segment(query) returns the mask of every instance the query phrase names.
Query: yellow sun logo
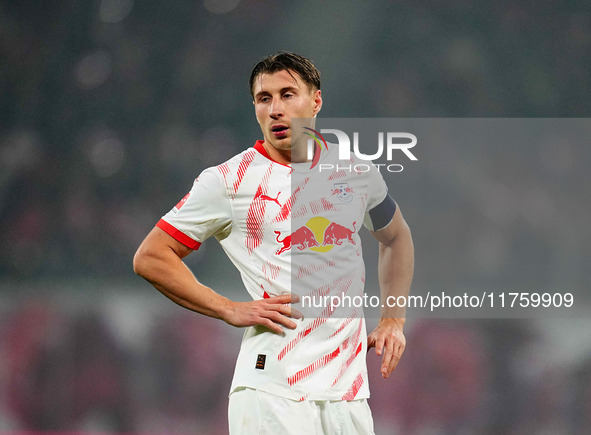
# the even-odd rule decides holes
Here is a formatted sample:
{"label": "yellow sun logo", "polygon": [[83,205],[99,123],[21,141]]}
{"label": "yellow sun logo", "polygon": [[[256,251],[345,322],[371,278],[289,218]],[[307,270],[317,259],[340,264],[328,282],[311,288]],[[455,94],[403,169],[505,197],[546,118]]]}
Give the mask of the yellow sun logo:
{"label": "yellow sun logo", "polygon": [[328,252],[333,248],[333,244],[322,246],[324,238],[324,233],[327,227],[330,225],[331,221],[326,218],[319,216],[311,218],[307,221],[306,225],[313,233],[320,246],[310,247],[311,250],[318,252]]}

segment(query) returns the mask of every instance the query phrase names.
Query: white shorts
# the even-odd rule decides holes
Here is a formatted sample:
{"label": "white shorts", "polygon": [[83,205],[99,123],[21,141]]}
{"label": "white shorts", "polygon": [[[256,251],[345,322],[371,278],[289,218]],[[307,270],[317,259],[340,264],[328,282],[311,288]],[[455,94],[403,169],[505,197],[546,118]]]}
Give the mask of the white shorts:
{"label": "white shorts", "polygon": [[325,434],[336,435],[357,435],[374,434],[372,415],[366,399],[347,401],[296,401],[255,389],[247,388],[240,388],[231,394],[229,400],[229,435],[257,435],[274,434],[321,435]]}

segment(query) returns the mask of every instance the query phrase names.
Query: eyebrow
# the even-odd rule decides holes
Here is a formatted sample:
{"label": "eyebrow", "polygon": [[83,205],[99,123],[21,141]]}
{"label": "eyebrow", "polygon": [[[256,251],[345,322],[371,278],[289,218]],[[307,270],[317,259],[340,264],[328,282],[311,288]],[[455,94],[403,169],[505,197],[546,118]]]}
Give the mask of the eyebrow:
{"label": "eyebrow", "polygon": [[[297,91],[299,88],[300,87],[288,86],[280,89],[279,92],[282,94],[289,91]],[[255,94],[255,98],[258,98],[259,96],[266,95],[270,95],[270,92],[263,90],[261,90]]]}

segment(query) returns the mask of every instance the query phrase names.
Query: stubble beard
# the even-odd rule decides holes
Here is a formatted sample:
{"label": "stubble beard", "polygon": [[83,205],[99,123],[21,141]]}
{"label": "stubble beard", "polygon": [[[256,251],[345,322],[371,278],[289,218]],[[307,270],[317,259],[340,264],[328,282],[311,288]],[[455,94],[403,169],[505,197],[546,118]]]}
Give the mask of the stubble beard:
{"label": "stubble beard", "polygon": [[295,139],[296,143],[294,145],[294,139],[293,132],[291,132],[290,136],[282,139],[278,140],[274,138],[268,141],[270,145],[278,151],[282,153],[289,153],[289,159],[293,162],[300,162],[307,161],[307,155],[306,150],[307,142],[305,136],[301,135],[296,135]]}
{"label": "stubble beard", "polygon": [[271,146],[273,146],[276,150],[281,151],[291,151],[292,147],[292,145],[291,138],[285,138],[278,141],[277,140],[271,141],[270,142]]}

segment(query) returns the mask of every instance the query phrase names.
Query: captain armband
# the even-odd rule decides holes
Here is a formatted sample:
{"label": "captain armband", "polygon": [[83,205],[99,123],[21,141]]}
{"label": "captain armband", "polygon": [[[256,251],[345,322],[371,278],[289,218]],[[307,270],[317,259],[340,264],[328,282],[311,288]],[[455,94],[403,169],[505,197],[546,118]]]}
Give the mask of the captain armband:
{"label": "captain armband", "polygon": [[364,222],[365,226],[371,231],[378,231],[386,227],[392,220],[396,210],[396,203],[388,193],[383,201],[369,211],[366,215]]}

